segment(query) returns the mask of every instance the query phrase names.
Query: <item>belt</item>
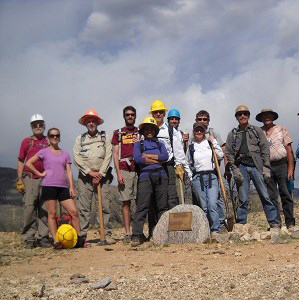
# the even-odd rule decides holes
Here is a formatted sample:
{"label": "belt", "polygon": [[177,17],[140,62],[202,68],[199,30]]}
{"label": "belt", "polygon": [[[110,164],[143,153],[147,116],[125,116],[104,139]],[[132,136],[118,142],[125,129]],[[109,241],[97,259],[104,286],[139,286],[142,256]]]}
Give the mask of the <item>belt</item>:
{"label": "belt", "polygon": [[217,176],[216,170],[210,170],[208,171],[203,171],[193,172],[192,177],[197,176],[195,175],[200,175],[200,178],[201,190],[204,191],[204,188],[203,175],[209,175],[209,188],[211,188],[212,184],[212,176],[210,175],[215,174]]}
{"label": "belt", "polygon": [[131,165],[131,161],[133,161],[133,157],[131,155],[130,157],[122,158],[118,161],[122,162],[120,161],[125,161],[130,167]]}
{"label": "belt", "polygon": [[288,162],[287,157],[283,158],[281,160],[270,162],[271,166],[273,167],[285,164],[289,163]]}

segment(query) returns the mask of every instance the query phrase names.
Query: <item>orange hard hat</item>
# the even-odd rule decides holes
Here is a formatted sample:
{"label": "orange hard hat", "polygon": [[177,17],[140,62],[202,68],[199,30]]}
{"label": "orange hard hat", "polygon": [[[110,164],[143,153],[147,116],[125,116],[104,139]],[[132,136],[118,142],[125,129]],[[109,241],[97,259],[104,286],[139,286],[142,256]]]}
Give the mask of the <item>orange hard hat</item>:
{"label": "orange hard hat", "polygon": [[94,117],[97,121],[98,125],[100,125],[104,123],[104,120],[98,116],[98,113],[93,109],[88,109],[85,113],[78,121],[80,124],[85,126],[85,121],[87,117]]}

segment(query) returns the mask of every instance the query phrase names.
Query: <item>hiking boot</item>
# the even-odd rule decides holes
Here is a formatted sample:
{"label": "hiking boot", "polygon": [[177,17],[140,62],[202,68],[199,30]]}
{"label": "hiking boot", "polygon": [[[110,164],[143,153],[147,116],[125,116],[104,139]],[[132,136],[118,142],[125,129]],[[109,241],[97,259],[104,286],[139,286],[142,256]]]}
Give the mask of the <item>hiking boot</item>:
{"label": "hiking boot", "polygon": [[24,248],[27,249],[32,249],[36,247],[35,242],[34,240],[27,240],[29,241],[25,241]]}
{"label": "hiking boot", "polygon": [[105,238],[107,246],[108,245],[116,244],[116,241],[110,236],[106,236]]}
{"label": "hiking boot", "polygon": [[131,241],[131,235],[125,235],[125,237],[123,239],[123,243],[125,244],[129,244]]}
{"label": "hiking boot", "polygon": [[133,237],[131,241],[131,247],[137,247],[141,245],[142,243],[139,237]]}
{"label": "hiking boot", "polygon": [[51,247],[51,244],[47,238],[42,238],[44,239],[37,240],[37,244],[36,246],[38,247],[47,248]]}
{"label": "hiking boot", "polygon": [[54,250],[60,250],[64,249],[64,247],[61,243],[57,242],[55,243],[54,244]]}
{"label": "hiking boot", "polygon": [[85,240],[86,240],[86,236],[78,236],[77,242],[75,246],[75,248],[84,248]]}

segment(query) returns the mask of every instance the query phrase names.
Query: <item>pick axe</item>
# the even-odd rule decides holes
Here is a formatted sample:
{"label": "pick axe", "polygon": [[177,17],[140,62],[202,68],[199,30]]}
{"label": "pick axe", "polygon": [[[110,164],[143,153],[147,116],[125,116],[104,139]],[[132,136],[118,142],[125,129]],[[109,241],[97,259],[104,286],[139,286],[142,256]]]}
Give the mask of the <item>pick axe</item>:
{"label": "pick axe", "polygon": [[100,231],[100,241],[98,245],[102,246],[103,245],[107,245],[107,242],[105,238],[105,231],[104,224],[103,213],[102,198],[101,187],[100,182],[97,186],[98,204],[99,221]]}
{"label": "pick axe", "polygon": [[227,219],[227,225],[228,231],[232,231],[233,230],[234,220],[233,215],[232,217],[229,213],[228,201],[227,200],[226,191],[224,186],[223,179],[221,173],[217,156],[214,148],[212,144],[210,143],[215,163],[216,169],[217,172],[220,185],[221,191],[224,201],[226,211]]}

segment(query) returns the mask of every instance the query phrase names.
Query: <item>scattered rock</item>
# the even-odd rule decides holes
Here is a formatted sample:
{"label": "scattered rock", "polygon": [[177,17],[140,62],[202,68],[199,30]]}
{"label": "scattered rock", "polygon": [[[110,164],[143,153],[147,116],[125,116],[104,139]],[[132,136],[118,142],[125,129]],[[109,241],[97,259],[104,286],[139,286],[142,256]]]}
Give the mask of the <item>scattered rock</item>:
{"label": "scattered rock", "polygon": [[242,256],[242,253],[240,252],[236,252],[233,254],[237,257]]}
{"label": "scattered rock", "polygon": [[77,278],[83,278],[87,277],[83,274],[79,273],[76,273],[70,276],[70,278],[71,280]]}
{"label": "scattered rock", "polygon": [[151,265],[153,266],[164,266],[164,264],[162,263],[156,262]]}
{"label": "scattered rock", "polygon": [[231,289],[235,289],[236,287],[237,286],[233,283],[230,283],[230,287]]}
{"label": "scattered rock", "polygon": [[113,251],[114,249],[110,247],[104,247],[104,250],[107,251]]}
{"label": "scattered rock", "polygon": [[213,237],[214,240],[218,243],[222,244],[227,242],[230,238],[230,233],[224,233],[222,234],[218,234]]}
{"label": "scattered rock", "polygon": [[225,254],[225,251],[224,251],[220,249],[216,249],[218,250],[214,250],[213,253],[214,254]]}
{"label": "scattered rock", "polygon": [[292,231],[291,238],[295,239],[299,239],[299,230],[293,232]]}
{"label": "scattered rock", "polygon": [[107,277],[104,278],[99,281],[95,283],[90,286],[93,289],[97,289],[104,288],[110,284],[111,282],[111,278]]}
{"label": "scattered rock", "polygon": [[[202,209],[195,205],[190,205],[187,204],[183,205],[178,205],[170,210],[164,213],[160,219],[154,230],[153,237],[153,241],[157,244],[174,244],[197,243],[202,243],[206,242],[209,238],[210,234],[209,223],[205,214]],[[192,220],[191,231],[168,231],[169,217],[169,213],[175,213],[177,212],[192,212]]]}
{"label": "scattered rock", "polygon": [[89,283],[89,279],[85,277],[84,278],[80,277],[81,278],[73,278],[71,281],[72,284],[76,284]]}
{"label": "scattered rock", "polygon": [[112,282],[107,286],[103,289],[107,291],[117,290],[117,286],[115,282],[114,281],[110,281]]}

